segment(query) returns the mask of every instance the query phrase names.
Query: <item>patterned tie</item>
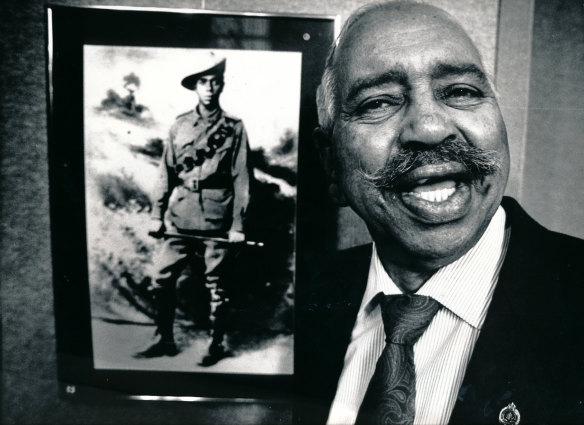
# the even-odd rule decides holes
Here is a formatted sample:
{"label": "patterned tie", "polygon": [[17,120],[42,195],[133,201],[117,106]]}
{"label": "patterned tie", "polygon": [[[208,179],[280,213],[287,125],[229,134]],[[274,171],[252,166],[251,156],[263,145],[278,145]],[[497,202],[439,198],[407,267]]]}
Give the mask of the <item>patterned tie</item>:
{"label": "patterned tie", "polygon": [[426,329],[441,306],[438,302],[426,296],[410,295],[382,295],[380,304],[386,336],[386,344],[377,364],[357,417],[356,424],[361,425],[377,424],[408,425],[413,424],[415,411],[416,381],[414,363],[413,346]]}

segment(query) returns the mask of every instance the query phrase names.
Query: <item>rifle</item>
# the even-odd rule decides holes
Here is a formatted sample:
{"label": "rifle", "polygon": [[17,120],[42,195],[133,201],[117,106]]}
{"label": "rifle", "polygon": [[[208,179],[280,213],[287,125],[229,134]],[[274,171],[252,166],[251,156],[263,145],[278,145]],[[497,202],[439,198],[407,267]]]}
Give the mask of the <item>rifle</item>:
{"label": "rifle", "polygon": [[153,237],[158,239],[162,237],[172,237],[188,239],[203,240],[208,240],[218,242],[220,243],[235,244],[241,243],[250,246],[264,247],[264,243],[262,242],[246,240],[239,242],[233,242],[228,239],[223,238],[202,236],[183,234],[178,233],[164,232],[160,233],[151,231],[147,233]]}

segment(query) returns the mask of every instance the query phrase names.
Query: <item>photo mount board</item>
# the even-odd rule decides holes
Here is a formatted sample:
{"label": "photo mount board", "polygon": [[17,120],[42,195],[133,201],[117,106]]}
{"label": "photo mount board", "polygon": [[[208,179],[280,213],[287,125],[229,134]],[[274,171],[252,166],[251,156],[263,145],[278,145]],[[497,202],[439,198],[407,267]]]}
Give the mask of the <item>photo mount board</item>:
{"label": "photo mount board", "polygon": [[72,398],[118,398],[172,400],[176,399],[193,400],[225,399],[240,400],[289,400],[292,389],[294,367],[284,373],[249,373],[245,370],[225,373],[203,372],[197,370],[179,371],[173,369],[145,370],[122,366],[118,368],[96,367],[94,349],[88,246],[87,157],[86,135],[88,122],[84,93],[87,77],[84,67],[84,54],[97,46],[108,46],[114,49],[170,49],[261,52],[280,52],[300,55],[296,145],[297,149],[293,267],[295,292],[306,283],[309,273],[308,261],[326,245],[326,235],[331,225],[326,218],[332,207],[322,199],[327,187],[312,141],[312,131],[317,125],[315,95],[329,47],[334,38],[338,19],[330,17],[233,13],[191,10],[106,7],[73,7],[49,5],[47,9],[47,53],[50,204],[58,375],[61,395]]}

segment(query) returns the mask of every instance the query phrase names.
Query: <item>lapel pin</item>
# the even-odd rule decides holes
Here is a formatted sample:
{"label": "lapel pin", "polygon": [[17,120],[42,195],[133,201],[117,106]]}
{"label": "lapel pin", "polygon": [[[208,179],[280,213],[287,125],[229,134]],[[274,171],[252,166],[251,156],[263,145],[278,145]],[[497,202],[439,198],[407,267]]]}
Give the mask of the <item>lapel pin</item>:
{"label": "lapel pin", "polygon": [[516,407],[514,403],[511,403],[505,407],[500,411],[499,416],[499,423],[505,425],[518,425],[520,422],[520,414]]}

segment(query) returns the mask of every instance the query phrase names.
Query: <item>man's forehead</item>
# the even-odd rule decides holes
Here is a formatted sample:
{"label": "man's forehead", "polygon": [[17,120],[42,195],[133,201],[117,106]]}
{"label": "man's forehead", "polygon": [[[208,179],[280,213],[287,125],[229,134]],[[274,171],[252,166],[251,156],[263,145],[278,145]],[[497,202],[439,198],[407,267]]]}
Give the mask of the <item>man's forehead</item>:
{"label": "man's forehead", "polygon": [[420,28],[424,30],[439,29],[451,29],[458,30],[466,37],[466,33],[455,19],[444,10],[426,4],[416,3],[386,2],[388,3],[381,3],[362,12],[356,14],[355,18],[349,18],[348,27],[344,29],[345,34],[341,35],[341,39],[338,41],[347,40],[356,37],[370,29],[374,32],[385,30],[389,32],[401,32]]}
{"label": "man's forehead", "polygon": [[430,66],[432,62],[453,63],[459,62],[474,63],[477,67],[482,69],[481,59],[477,49],[461,26],[442,10],[420,4],[391,6],[391,2],[387,7],[370,11],[353,23],[340,41],[335,56],[336,67],[343,68],[342,73],[368,68],[385,67],[394,62],[396,67],[400,66],[404,67],[408,60],[420,66],[425,60]]}

